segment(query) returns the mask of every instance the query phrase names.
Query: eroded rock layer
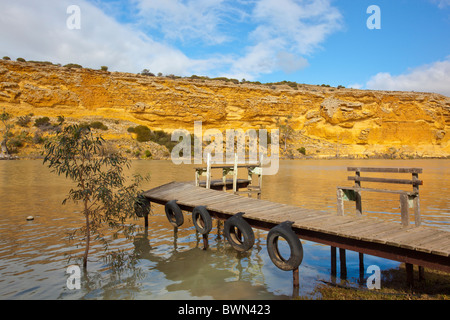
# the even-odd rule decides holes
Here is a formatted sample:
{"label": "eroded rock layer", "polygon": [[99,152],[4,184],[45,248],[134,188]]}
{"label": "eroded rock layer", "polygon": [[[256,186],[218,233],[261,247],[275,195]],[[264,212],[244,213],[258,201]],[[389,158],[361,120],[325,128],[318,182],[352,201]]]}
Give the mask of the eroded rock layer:
{"label": "eroded rock layer", "polygon": [[346,154],[365,155],[388,153],[394,149],[408,154],[429,157],[445,157],[450,155],[450,97],[429,93],[374,91],[330,88],[310,85],[299,85],[297,89],[281,85],[234,84],[229,82],[186,78],[173,79],[132,74],[85,69],[68,68],[34,63],[0,60],[0,107],[16,116],[30,114],[54,117],[59,115],[80,119],[91,116],[95,116],[144,124],[151,128],[169,131],[182,128],[193,131],[194,121],[202,121],[203,129],[215,128],[220,130],[242,128],[276,128],[277,119],[283,120],[289,117],[288,123],[298,133],[289,146],[296,148],[309,142],[308,149],[315,148],[315,154],[333,153],[337,145],[343,146]]}

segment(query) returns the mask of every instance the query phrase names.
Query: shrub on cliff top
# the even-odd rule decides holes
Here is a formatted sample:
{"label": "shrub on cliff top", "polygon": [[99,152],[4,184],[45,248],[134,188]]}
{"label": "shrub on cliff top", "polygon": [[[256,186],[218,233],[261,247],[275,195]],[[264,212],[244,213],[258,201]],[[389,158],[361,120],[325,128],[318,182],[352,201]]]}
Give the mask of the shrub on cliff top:
{"label": "shrub on cliff top", "polygon": [[34,126],[39,127],[37,128],[42,128],[47,126],[51,126],[49,117],[40,117],[35,120],[35,122]]}
{"label": "shrub on cliff top", "polygon": [[136,140],[140,142],[143,142],[150,141],[152,131],[151,133],[151,131],[148,127],[141,125],[134,127],[134,133],[137,135]]}
{"label": "shrub on cliff top", "polygon": [[81,128],[85,128],[98,129],[105,131],[108,130],[108,127],[101,122],[99,121],[94,121],[90,123],[88,123],[84,122],[79,125]]}
{"label": "shrub on cliff top", "polygon": [[27,127],[28,125],[31,121],[31,117],[30,115],[27,115],[23,116],[19,116],[16,122],[19,126],[23,127]]}
{"label": "shrub on cliff top", "polygon": [[81,65],[73,63],[70,63],[65,65],[62,67],[73,68],[83,68]]}

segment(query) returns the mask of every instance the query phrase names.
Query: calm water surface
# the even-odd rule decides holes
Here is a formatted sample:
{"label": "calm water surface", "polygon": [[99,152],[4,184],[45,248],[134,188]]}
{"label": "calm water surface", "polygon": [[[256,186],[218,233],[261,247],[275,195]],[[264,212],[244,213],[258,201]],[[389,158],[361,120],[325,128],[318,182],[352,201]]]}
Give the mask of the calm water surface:
{"label": "calm water surface", "polygon": [[[175,232],[166,219],[162,206],[155,206],[149,221],[148,233],[139,233],[134,240],[118,239],[113,244],[113,248],[140,253],[136,270],[116,273],[97,256],[102,249],[100,245],[93,246],[89,261],[87,274],[83,274],[81,290],[69,290],[66,285],[67,278],[66,269],[73,262],[68,262],[67,254],[81,253],[84,248],[77,248],[74,243],[67,240],[67,232],[83,224],[80,208],[74,204],[60,205],[70,187],[65,179],[50,172],[39,160],[25,161],[0,161],[0,299],[292,299],[292,273],[279,270],[273,265],[268,256],[265,243],[267,232],[255,230],[256,244],[252,250],[244,254],[234,252],[215,225],[209,236],[210,248],[204,252],[201,237],[196,233],[189,215],[186,216],[184,225]],[[352,185],[347,179],[346,166],[411,166],[424,168],[424,173],[419,176],[424,182],[420,189],[423,224],[450,231],[450,160],[369,160],[361,161],[333,160],[321,161],[312,160],[300,161],[281,161],[279,173],[275,176],[263,177],[263,199],[336,213],[336,185]],[[313,290],[322,281],[330,281],[330,254],[329,247],[303,241],[304,259],[300,269],[300,285],[299,294],[314,299],[319,297]],[[169,161],[134,161],[131,173],[151,174],[151,179],[142,188],[147,189],[173,181],[191,181],[194,176],[193,166],[175,166]],[[398,197],[394,195],[375,194],[365,193],[363,197],[363,209],[365,214],[400,223],[400,213]],[[357,253],[347,252],[348,280],[356,282],[359,275]],[[400,263],[365,255],[365,265],[377,264],[383,270],[397,267]],[[346,214],[354,214],[354,204],[346,204]],[[25,221],[28,215],[35,216],[35,221]],[[136,222],[143,226],[143,220]]]}

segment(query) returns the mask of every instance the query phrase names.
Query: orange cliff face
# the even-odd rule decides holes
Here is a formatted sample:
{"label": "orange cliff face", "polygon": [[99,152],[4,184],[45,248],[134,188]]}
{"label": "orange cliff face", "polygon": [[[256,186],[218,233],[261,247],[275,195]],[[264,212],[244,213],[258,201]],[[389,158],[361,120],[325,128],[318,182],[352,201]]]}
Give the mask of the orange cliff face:
{"label": "orange cliff face", "polygon": [[176,129],[186,129],[193,132],[194,121],[202,121],[203,129],[275,128],[277,118],[284,119],[290,116],[289,123],[297,132],[289,142],[290,147],[295,149],[305,144],[310,149],[315,149],[315,154],[330,155],[339,144],[346,155],[370,155],[388,153],[394,149],[405,154],[429,157],[450,157],[450,98],[438,94],[407,92],[368,91],[362,90],[330,88],[300,84],[297,90],[281,85],[234,84],[229,82],[186,78],[173,79],[132,74],[85,69],[68,68],[34,63],[0,60],[0,107],[15,116],[30,114],[53,117],[61,115],[77,119],[95,116],[119,120],[124,120],[171,132]]}

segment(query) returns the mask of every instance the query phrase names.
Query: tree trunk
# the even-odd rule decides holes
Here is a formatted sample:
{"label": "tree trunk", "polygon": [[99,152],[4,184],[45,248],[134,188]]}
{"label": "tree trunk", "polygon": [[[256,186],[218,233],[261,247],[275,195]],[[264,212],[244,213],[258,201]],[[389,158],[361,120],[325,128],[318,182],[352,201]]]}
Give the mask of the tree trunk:
{"label": "tree trunk", "polygon": [[85,209],[86,227],[86,243],[84,256],[83,261],[83,268],[86,269],[87,269],[87,262],[89,250],[90,242],[90,227],[89,212],[87,208],[87,202],[85,201]]}
{"label": "tree trunk", "polygon": [[0,154],[3,156],[10,156],[9,151],[7,147],[7,139],[3,139],[0,144],[1,146],[1,152]]}

